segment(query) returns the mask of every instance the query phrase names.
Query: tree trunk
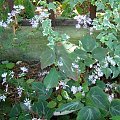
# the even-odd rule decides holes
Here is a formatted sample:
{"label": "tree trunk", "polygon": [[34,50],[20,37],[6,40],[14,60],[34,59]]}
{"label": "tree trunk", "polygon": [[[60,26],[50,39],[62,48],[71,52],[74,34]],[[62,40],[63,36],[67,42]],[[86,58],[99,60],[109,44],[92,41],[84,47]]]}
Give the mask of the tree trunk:
{"label": "tree trunk", "polygon": [[90,17],[93,21],[94,18],[96,18],[96,6],[91,4],[90,5]]}

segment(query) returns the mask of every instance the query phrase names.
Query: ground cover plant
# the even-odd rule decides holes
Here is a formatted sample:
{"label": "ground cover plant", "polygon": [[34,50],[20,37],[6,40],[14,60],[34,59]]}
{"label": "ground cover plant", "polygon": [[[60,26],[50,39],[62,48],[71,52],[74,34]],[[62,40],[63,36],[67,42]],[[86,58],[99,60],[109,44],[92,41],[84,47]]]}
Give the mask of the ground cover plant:
{"label": "ground cover plant", "polygon": [[[40,56],[40,62],[29,62],[19,61],[15,62],[7,61],[1,61],[0,66],[0,119],[5,120],[17,120],[32,120],[47,120],[51,119],[56,120],[64,119],[79,120],[120,120],[120,78],[120,40],[119,36],[120,30],[120,5],[118,0],[105,0],[101,1],[97,0],[96,1],[92,0],[90,3],[97,6],[97,11],[104,11],[104,14],[99,16],[92,21],[88,15],[78,15],[73,18],[77,21],[76,29],[83,27],[90,30],[87,34],[79,40],[79,45],[74,47],[74,49],[66,49],[67,44],[70,37],[65,33],[61,33],[52,28],[51,22],[48,11],[44,11],[39,15],[35,15],[30,21],[33,27],[40,31],[40,25],[42,28],[42,34],[48,41],[47,45],[49,46],[48,49],[44,50]],[[18,17],[20,12],[16,12],[15,13],[16,9],[25,8],[21,6],[15,6],[14,9],[15,14],[9,13],[6,20],[0,22],[1,30],[7,29],[9,26],[9,24],[14,26],[14,18],[17,13]],[[81,0],[72,2],[71,11],[80,2],[81,5],[85,0]],[[54,12],[56,8],[54,3],[50,3],[49,5],[45,4],[45,9],[47,5],[49,11],[53,8]],[[95,30],[99,31],[97,37],[92,35]],[[71,0],[66,4],[71,5]],[[16,38],[17,38],[15,31],[13,31]]]}

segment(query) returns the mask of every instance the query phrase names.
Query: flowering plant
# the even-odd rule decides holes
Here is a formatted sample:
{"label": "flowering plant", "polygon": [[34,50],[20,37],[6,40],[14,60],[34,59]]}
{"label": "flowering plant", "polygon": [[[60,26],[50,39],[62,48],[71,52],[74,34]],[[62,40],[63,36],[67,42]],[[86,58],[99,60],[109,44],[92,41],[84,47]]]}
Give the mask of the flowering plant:
{"label": "flowering plant", "polygon": [[[89,33],[85,36],[79,41],[79,45],[72,51],[67,51],[65,48],[69,36],[65,34],[61,34],[53,30],[51,26],[51,21],[46,14],[43,13],[42,15],[35,17],[36,23],[33,18],[32,22],[34,28],[41,22],[43,30],[43,36],[47,37],[49,42],[48,44],[50,48],[43,52],[40,59],[41,63],[40,70],[37,74],[38,79],[33,77],[29,78],[27,75],[30,71],[30,66],[28,65],[22,64],[22,62],[13,63],[5,62],[5,61],[0,64],[0,83],[1,89],[0,93],[1,113],[3,113],[0,118],[21,119],[31,119],[35,120],[40,119],[57,119],[57,116],[62,120],[62,115],[68,119],[87,120],[92,120],[111,119],[115,120],[120,118],[120,102],[119,98],[120,88],[119,84],[120,66],[120,55],[118,33],[119,29],[118,18],[119,20],[119,2],[115,0],[109,2],[103,1],[91,1],[96,4],[98,9],[103,8],[104,5],[108,6],[105,12],[105,16],[95,19],[93,23],[93,30],[101,30],[99,36],[98,34],[97,39]],[[91,25],[91,21],[86,15],[76,17],[79,24],[86,27],[89,22]],[[18,74],[15,73],[15,69],[17,65],[21,65],[19,67]],[[115,12],[118,16],[115,18]],[[102,7],[99,6],[102,4]],[[110,11],[113,10],[113,13]],[[4,108],[2,107],[4,104]]]}

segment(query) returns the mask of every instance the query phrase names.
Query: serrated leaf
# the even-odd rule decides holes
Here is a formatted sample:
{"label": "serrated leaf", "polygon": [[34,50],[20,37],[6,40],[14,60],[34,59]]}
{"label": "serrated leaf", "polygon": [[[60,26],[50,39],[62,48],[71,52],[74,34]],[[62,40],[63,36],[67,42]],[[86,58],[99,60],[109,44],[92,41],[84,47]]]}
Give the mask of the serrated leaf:
{"label": "serrated leaf", "polygon": [[115,99],[111,102],[110,107],[110,114],[113,116],[120,116],[120,100],[119,99]]}
{"label": "serrated leaf", "polygon": [[101,114],[99,110],[99,109],[96,108],[91,106],[85,106],[87,107],[83,107],[78,113],[77,120],[100,120],[101,116]]}
{"label": "serrated leaf", "polygon": [[40,58],[41,64],[41,68],[43,69],[47,67],[48,66],[52,65],[55,61],[55,54],[53,50],[49,49],[48,49],[42,53],[40,57],[41,59]]}
{"label": "serrated leaf", "polygon": [[59,115],[57,114],[62,115],[68,114],[74,111],[76,111],[82,108],[84,105],[78,101],[74,102],[72,102],[61,105],[59,108],[57,108],[54,114],[55,115]]}
{"label": "serrated leaf", "polygon": [[55,87],[58,85],[58,81],[59,81],[58,77],[58,73],[55,68],[52,68],[49,73],[44,79],[44,84],[48,90],[49,89]]}
{"label": "serrated leaf", "polygon": [[94,51],[93,50],[96,46],[96,42],[91,36],[87,35],[81,39],[81,42],[84,49],[88,52]]}
{"label": "serrated leaf", "polygon": [[92,87],[89,92],[86,99],[89,99],[91,101],[91,105],[96,106],[98,108],[103,110],[108,111],[109,105],[111,103],[109,103],[107,95],[104,93],[102,89],[97,86],[93,87]]}

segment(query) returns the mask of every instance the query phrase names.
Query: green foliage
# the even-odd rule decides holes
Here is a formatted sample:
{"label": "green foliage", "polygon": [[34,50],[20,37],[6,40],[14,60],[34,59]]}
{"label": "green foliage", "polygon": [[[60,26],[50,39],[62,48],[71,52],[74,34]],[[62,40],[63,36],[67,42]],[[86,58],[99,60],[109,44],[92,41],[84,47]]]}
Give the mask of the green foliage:
{"label": "green foliage", "polygon": [[23,4],[25,8],[25,13],[27,18],[32,18],[34,15],[34,7],[30,0],[24,0]]}
{"label": "green foliage", "polygon": [[108,100],[107,96],[103,91],[102,89],[97,86],[93,87],[92,87],[88,93],[87,96],[86,100],[87,99],[88,100],[88,104],[90,104],[98,108],[103,110],[108,111],[109,107],[109,103],[110,104]]}
{"label": "green foliage", "polygon": [[[0,103],[0,118],[5,120],[5,117],[10,117],[10,120],[19,119],[17,120],[27,119],[25,120],[35,117],[42,119],[51,119],[52,116],[67,115],[66,119],[72,119],[68,116],[71,112],[71,116],[77,115],[77,120],[105,120],[106,118],[114,120],[118,120],[120,115],[120,99],[114,99],[114,97],[118,97],[120,87],[118,83],[120,72],[120,44],[119,37],[120,27],[119,23],[120,17],[119,13],[120,9],[119,1],[115,0],[106,0],[100,1],[98,0],[94,1],[94,0],[90,2],[96,5],[98,10],[104,10],[104,15],[96,18],[93,23],[93,28],[100,31],[99,35],[95,39],[93,36],[87,35],[80,39],[79,44],[75,50],[71,51],[65,48],[67,41],[70,37],[66,34],[61,34],[53,30],[51,24],[51,20],[47,18],[42,20],[42,30],[43,36],[46,36],[48,40],[48,45],[50,48],[43,52],[40,56],[41,68],[43,69],[50,68],[49,73],[44,75],[41,81],[35,78],[26,78],[26,72],[14,76],[12,71],[17,64],[10,62],[4,62],[0,64]],[[62,14],[68,16],[66,15],[74,16],[75,14],[70,14],[72,10],[76,7],[80,14],[81,12],[77,5],[85,2],[85,0],[79,0],[71,1],[67,0],[63,2],[63,8],[65,8]],[[18,0],[15,4],[19,3],[24,4],[27,18],[33,17],[34,13],[34,8],[30,0],[22,1]],[[55,11],[56,7],[53,3],[48,3],[48,10],[52,9]],[[0,2],[0,6],[4,5],[4,1]],[[20,90],[23,92],[20,94]],[[14,97],[11,99],[12,95]]]}
{"label": "green foliage", "polygon": [[88,36],[83,37],[83,39],[81,39],[82,47],[83,47],[85,51],[89,52],[93,51],[93,50],[96,46],[96,42],[91,36],[87,35]]}
{"label": "green foliage", "polygon": [[101,118],[101,114],[99,110],[99,109],[96,108],[91,106],[86,106],[82,108],[78,113],[77,120],[100,120]]}
{"label": "green foliage", "polygon": [[61,105],[59,108],[57,108],[54,114],[55,115],[63,115],[71,113],[80,109],[84,106],[83,104],[78,101],[74,102],[70,102],[66,104]]}
{"label": "green foliage", "polygon": [[113,116],[120,116],[120,100],[118,99],[116,99],[112,101],[110,105],[110,114]]}
{"label": "green foliage", "polygon": [[48,90],[49,89],[55,87],[57,87],[59,79],[58,78],[58,73],[55,68],[52,68],[49,73],[44,79],[44,84]]}

